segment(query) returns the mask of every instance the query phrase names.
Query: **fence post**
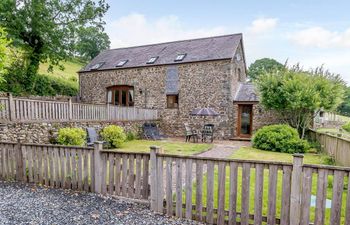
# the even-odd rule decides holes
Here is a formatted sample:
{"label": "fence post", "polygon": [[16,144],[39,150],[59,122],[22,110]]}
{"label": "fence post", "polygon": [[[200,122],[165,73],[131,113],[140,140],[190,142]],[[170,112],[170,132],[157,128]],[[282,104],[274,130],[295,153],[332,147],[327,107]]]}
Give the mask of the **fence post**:
{"label": "fence post", "polygon": [[95,178],[94,184],[95,192],[97,193],[101,193],[102,187],[102,160],[100,151],[103,150],[103,142],[99,141],[96,141],[94,144],[94,180]]}
{"label": "fence post", "polygon": [[17,139],[17,143],[15,147],[16,151],[16,181],[23,181],[24,176],[23,171],[24,173],[23,163],[23,159],[22,146],[20,140],[21,139]]}
{"label": "fence post", "polygon": [[158,175],[157,168],[157,154],[159,151],[159,147],[155,146],[151,146],[150,149],[150,184],[151,210],[156,211],[157,211],[157,199],[158,195],[157,190],[157,182]]}
{"label": "fence post", "polygon": [[72,120],[72,114],[73,116],[72,109],[72,100],[70,97],[68,100],[68,119],[71,120]]}
{"label": "fence post", "polygon": [[10,121],[14,121],[15,119],[15,106],[12,94],[10,93],[8,93],[8,105],[9,119]]}
{"label": "fence post", "polygon": [[291,186],[290,207],[290,225],[298,225],[300,224],[301,204],[301,199],[302,177],[303,155],[301,154],[293,154],[293,166],[292,175]]}

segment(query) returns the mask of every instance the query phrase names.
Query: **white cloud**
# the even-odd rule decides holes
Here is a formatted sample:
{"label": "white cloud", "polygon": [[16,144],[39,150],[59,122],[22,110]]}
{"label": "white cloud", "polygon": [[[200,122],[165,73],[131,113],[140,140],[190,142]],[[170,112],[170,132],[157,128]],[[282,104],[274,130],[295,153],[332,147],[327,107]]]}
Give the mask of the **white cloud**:
{"label": "white cloud", "polygon": [[177,16],[170,15],[170,16],[161,17],[155,20],[151,20],[147,18],[142,14],[137,13],[133,13],[111,22],[107,23],[106,30],[111,40],[111,47],[113,48],[129,46],[146,44],[177,40],[203,37],[219,35],[227,33],[226,27],[219,26],[208,28],[204,28],[190,29],[185,27],[181,22]]}
{"label": "white cloud", "polygon": [[257,19],[252,22],[250,27],[248,27],[248,30],[250,33],[257,34],[265,33],[272,30],[273,29],[277,26],[278,20],[277,18],[261,18]]}
{"label": "white cloud", "polygon": [[331,31],[326,29],[322,27],[316,26],[317,27],[312,27],[298,31],[288,36],[291,40],[298,45],[305,47],[329,48],[336,47],[350,47],[350,28],[342,32]]}

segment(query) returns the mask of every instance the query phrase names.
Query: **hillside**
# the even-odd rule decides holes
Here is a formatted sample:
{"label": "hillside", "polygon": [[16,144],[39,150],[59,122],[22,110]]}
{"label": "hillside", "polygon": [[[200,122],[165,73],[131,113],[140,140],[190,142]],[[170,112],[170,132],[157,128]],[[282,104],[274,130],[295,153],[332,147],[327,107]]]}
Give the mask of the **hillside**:
{"label": "hillside", "polygon": [[63,71],[61,70],[56,66],[54,68],[52,73],[47,71],[48,67],[48,65],[47,63],[43,64],[41,64],[39,70],[39,74],[57,77],[59,78],[63,78],[64,80],[72,82],[77,84],[78,76],[77,71],[79,71],[84,65],[83,63],[75,59],[71,59],[73,60],[67,61],[62,63],[65,68]]}

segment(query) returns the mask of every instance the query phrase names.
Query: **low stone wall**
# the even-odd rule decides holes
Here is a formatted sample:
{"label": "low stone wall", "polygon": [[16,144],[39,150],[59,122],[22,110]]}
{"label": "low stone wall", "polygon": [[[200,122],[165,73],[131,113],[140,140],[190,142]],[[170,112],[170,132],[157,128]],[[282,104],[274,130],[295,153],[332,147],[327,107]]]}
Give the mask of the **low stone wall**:
{"label": "low stone wall", "polygon": [[19,138],[22,142],[29,143],[40,143],[44,144],[53,143],[53,142],[57,136],[58,130],[65,127],[76,127],[83,128],[94,127],[98,131],[107,126],[112,124],[120,126],[124,128],[126,132],[131,131],[140,135],[142,131],[142,125],[147,121],[135,121],[121,122],[95,121],[93,122],[60,122],[62,123],[54,122],[32,123],[16,123],[0,124],[0,141],[17,141]]}

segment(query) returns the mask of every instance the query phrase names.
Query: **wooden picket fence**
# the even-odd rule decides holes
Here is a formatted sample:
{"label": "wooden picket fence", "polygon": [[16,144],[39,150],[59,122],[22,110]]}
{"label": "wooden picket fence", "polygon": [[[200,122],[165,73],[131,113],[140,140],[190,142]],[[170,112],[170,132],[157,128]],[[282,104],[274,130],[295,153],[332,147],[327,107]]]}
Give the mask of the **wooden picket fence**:
{"label": "wooden picket fence", "polygon": [[[172,155],[161,153],[159,147],[151,147],[150,153],[111,151],[103,150],[102,143],[95,143],[94,148],[0,142],[0,178],[8,180],[14,179],[25,182],[41,184],[57,188],[63,188],[100,193],[150,201],[151,209],[159,213],[201,221],[210,224],[260,225],[264,224],[273,225],[317,225],[328,224],[333,225],[350,224],[350,184],[349,180],[350,168],[329,166],[303,164],[303,155],[294,155],[294,163],[271,162],[247,160],[207,158],[195,156],[186,156]],[[331,200],[331,207],[328,209],[328,200]]]}
{"label": "wooden picket fence", "polygon": [[[148,199],[149,194],[148,175],[149,154],[135,154],[127,152],[111,152],[102,150],[102,143],[97,143],[94,148],[88,147],[81,147],[39,144],[26,144],[7,142],[0,142],[0,178],[7,180],[14,180],[45,185],[57,188],[63,188],[75,190],[96,192],[106,194],[108,193],[122,196],[143,199]],[[133,169],[136,165],[136,170]]]}
{"label": "wooden picket fence", "polygon": [[310,130],[308,134],[310,139],[314,141],[317,141],[321,146],[322,151],[323,151],[334,158],[337,163],[338,164],[344,166],[350,167],[350,140],[349,140],[345,138],[329,134],[317,132],[312,130]]}
{"label": "wooden picket fence", "polygon": [[67,101],[48,101],[14,98],[10,94],[8,98],[0,98],[0,121],[4,122],[8,121],[23,122],[50,121],[123,121],[146,120],[154,120],[158,119],[157,110],[132,107],[122,107],[106,104],[96,104],[72,103],[71,98]]}
{"label": "wooden picket fence", "polygon": [[[320,225],[327,224],[332,225],[350,225],[350,183],[344,183],[349,180],[350,168],[329,166],[303,164],[303,155],[295,155],[293,163],[255,161],[251,160],[221,159],[206,158],[194,156],[178,156],[158,153],[156,148],[151,151],[150,161],[151,175],[151,193],[150,200],[152,210],[172,216],[182,217],[212,224],[247,225],[253,224],[258,225],[264,224],[271,225],[279,224],[284,225]],[[331,199],[331,209],[326,208],[326,203]],[[316,193],[311,192],[315,189]],[[312,201],[315,205],[311,206]]]}

